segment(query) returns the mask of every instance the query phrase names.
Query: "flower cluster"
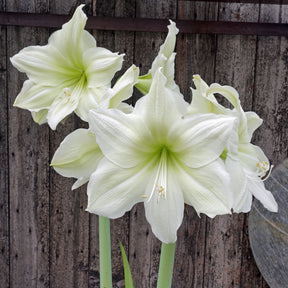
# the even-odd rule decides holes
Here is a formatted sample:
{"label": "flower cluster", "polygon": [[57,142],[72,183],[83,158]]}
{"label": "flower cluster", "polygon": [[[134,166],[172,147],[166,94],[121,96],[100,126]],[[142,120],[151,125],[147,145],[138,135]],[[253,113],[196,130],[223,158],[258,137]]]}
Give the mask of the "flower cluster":
{"label": "flower cluster", "polygon": [[[87,18],[80,5],[77,9],[72,19],[59,30],[52,34],[46,46],[34,46],[26,48],[10,59],[18,70],[27,74],[28,78],[13,105],[30,110],[35,121],[41,124],[47,122],[52,129],[56,129],[57,124],[74,111],[83,120],[89,122],[89,129],[79,129],[73,132],[64,139],[54,156],[51,164],[57,172],[66,177],[77,178],[72,190],[87,182],[88,204],[87,211],[111,218],[120,217],[137,203],[144,202],[146,217],[156,237],[165,243],[172,243],[176,241],[178,229],[182,222],[185,203],[194,207],[198,214],[203,213],[211,217],[223,214],[246,212],[250,211],[253,194],[270,211],[277,212],[277,205],[271,193],[266,190],[263,182],[269,173],[271,168],[267,158],[259,147],[250,143],[253,133],[263,122],[254,112],[244,112],[241,106],[238,93],[234,88],[217,84],[208,85],[196,74],[193,79],[195,86],[191,103],[186,102],[174,79],[175,42],[178,31],[174,22],[170,21],[168,35],[152,65],[148,74],[139,77],[139,69],[133,65],[122,75],[112,88],[111,81],[117,71],[121,69],[123,57],[104,48],[97,47],[94,38],[84,29]],[[133,107],[122,102],[132,96],[134,86],[144,94]],[[231,103],[232,109],[222,106],[216,99],[215,94],[221,95]]]}

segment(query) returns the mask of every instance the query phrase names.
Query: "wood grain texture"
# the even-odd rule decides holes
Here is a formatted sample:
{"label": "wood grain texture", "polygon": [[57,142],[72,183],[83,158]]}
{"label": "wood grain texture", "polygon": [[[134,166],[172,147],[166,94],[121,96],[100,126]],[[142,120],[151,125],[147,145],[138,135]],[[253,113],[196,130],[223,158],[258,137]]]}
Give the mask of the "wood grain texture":
{"label": "wood grain texture", "polygon": [[[246,251],[244,243],[248,244],[247,226],[245,225],[246,219],[244,214],[230,216],[219,216],[214,219],[207,220],[207,231],[209,231],[206,238],[205,273],[210,276],[204,282],[204,287],[219,287],[227,285],[227,287],[249,287],[262,287],[261,279],[257,279],[257,275],[250,276],[255,268],[255,263],[251,262],[251,251]],[[215,72],[215,77],[214,81],[223,85],[227,85],[235,87],[239,93],[241,102],[244,110],[252,110],[253,83],[254,75],[254,66],[256,54],[256,36],[241,36],[219,35],[217,38],[217,44]],[[251,19],[258,19],[259,9],[258,5],[249,4],[245,5],[241,4],[236,4],[220,3],[219,9],[218,19],[222,21],[251,21]],[[249,271],[249,276],[247,273],[244,280],[242,277],[244,270]],[[221,262],[221,258],[226,260]],[[248,261],[246,257],[250,257]]]}
{"label": "wood grain texture", "polygon": [[[40,126],[34,123],[29,112],[11,107],[22,86],[25,76],[12,67],[8,59],[25,46],[46,44],[53,29],[1,26],[0,31],[0,122],[0,154],[1,158],[0,183],[0,287],[52,287],[70,288],[75,287],[99,288],[98,216],[84,212],[87,204],[86,186],[71,192],[73,180],[62,177],[49,168],[49,161],[64,137],[76,128],[88,126],[75,116],[69,116],[64,125],[60,124],[56,131],[50,131],[46,125]],[[284,37],[265,37],[232,35],[192,34],[181,33],[177,36],[176,79],[185,98],[191,101],[192,74],[198,74],[209,84],[216,81],[223,85],[233,86],[239,91],[241,102],[245,110],[255,110],[265,122],[252,140],[260,145],[274,163],[287,157],[288,109],[287,93],[288,83],[288,40]],[[202,215],[200,219],[192,208],[188,207],[178,234],[174,271],[173,288],[193,287],[240,288],[268,288],[257,268],[251,252],[247,235],[248,223],[246,215],[229,215],[211,219]],[[288,6],[280,5],[205,2],[201,1],[184,1],[86,0],[85,12],[89,15],[138,18],[226,21],[245,21],[277,23],[288,23]],[[119,241],[123,243],[130,261],[135,287],[151,288],[156,286],[161,243],[154,236],[146,220],[143,205],[137,205],[121,218],[111,221],[113,280],[114,288],[125,287]],[[116,76],[113,82],[133,63],[140,67],[142,75],[148,72],[152,62],[165,38],[167,33],[114,31],[91,31],[96,38],[98,46],[126,54],[123,68]],[[50,0],[8,1],[0,0],[0,11],[62,14],[71,15],[81,1],[71,0]],[[136,92],[130,103],[134,104],[141,95]]]}
{"label": "wood grain texture", "polygon": [[[15,97],[20,91],[25,77],[14,69],[9,61],[9,57],[13,55],[26,46],[42,43],[46,39],[47,32],[41,29],[21,28],[22,27],[14,28],[7,28],[7,72],[8,86],[9,140],[9,163],[10,241],[10,287],[47,287],[49,284],[49,229],[49,194],[49,136],[47,127],[41,128],[34,123],[29,112],[18,109],[12,107]],[[10,1],[5,3],[7,11],[14,11],[45,12],[46,7],[46,2],[28,1],[24,3],[16,1]]]}
{"label": "wood grain texture", "polygon": [[[7,43],[6,39],[7,35],[7,31],[6,27],[0,27],[0,88],[0,137],[0,272],[1,286],[8,288],[10,284],[9,266],[10,262],[9,255],[10,250],[9,243],[9,178],[8,135],[8,114],[7,79],[7,66],[6,62],[7,56]],[[4,10],[5,3],[1,0],[0,3],[1,10]]]}

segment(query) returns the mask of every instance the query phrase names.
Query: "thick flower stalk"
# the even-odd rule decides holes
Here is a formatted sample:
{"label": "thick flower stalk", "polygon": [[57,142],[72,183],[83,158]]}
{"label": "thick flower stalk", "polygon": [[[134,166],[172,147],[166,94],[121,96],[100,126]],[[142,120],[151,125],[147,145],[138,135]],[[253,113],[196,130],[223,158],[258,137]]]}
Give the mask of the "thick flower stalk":
{"label": "thick flower stalk", "polygon": [[[221,156],[224,161],[231,178],[231,191],[233,191],[234,196],[232,208],[234,212],[250,212],[253,194],[269,211],[277,212],[278,206],[273,196],[270,191],[266,190],[263,182],[269,174],[271,168],[268,160],[261,148],[252,144],[251,141],[254,131],[262,124],[262,120],[255,112],[244,112],[241,106],[238,93],[235,89],[229,86],[222,86],[215,83],[209,86],[201,79],[199,75],[194,75],[194,83],[197,89],[192,89],[193,96],[191,105],[189,106],[190,114],[203,113],[212,113],[218,115],[226,115],[236,117],[237,120],[228,142]],[[215,94],[221,95],[227,99],[233,107],[232,109],[226,108],[219,103],[215,98]]]}
{"label": "thick flower stalk", "polygon": [[215,115],[206,115],[186,116],[188,103],[184,101],[182,95],[166,87],[167,79],[160,68],[155,74],[149,93],[138,101],[132,113],[126,114],[119,110],[100,108],[90,111],[89,122],[91,131],[95,133],[99,147],[104,155],[96,170],[91,176],[88,185],[88,211],[100,215],[111,218],[116,218],[121,216],[135,204],[139,202],[144,202],[147,220],[151,224],[153,233],[164,243],[172,243],[176,241],[177,235],[177,230],[182,222],[184,203],[191,205],[196,209],[197,213],[205,213],[210,216],[229,213],[231,205],[229,194],[229,175],[220,156],[226,145],[234,124],[234,117]]}
{"label": "thick flower stalk", "polygon": [[[53,166],[57,173],[65,177],[73,177],[78,179],[72,187],[73,190],[88,182],[90,176],[96,169],[100,160],[102,159],[103,155],[97,143],[95,134],[88,129],[78,129],[66,136],[55,153],[51,162],[51,166]],[[123,102],[121,102],[131,97],[133,91],[133,87],[138,80],[139,70],[135,65],[132,65],[122,76],[116,83],[113,88],[109,88],[103,96],[99,104],[99,106],[106,108],[116,108],[120,109],[124,112],[129,113],[134,109],[131,106]]]}
{"label": "thick flower stalk", "polygon": [[50,37],[46,46],[32,46],[25,48],[11,58],[11,62],[18,70],[27,74],[28,78],[24,83],[23,87],[16,99],[14,106],[30,110],[35,121],[40,124],[47,122],[52,129],[56,129],[57,124],[74,111],[82,120],[88,121],[88,113],[91,108],[96,107],[105,92],[110,86],[111,81],[117,71],[122,68],[123,55],[119,55],[101,47],[96,47],[96,42],[93,36],[84,29],[88,17],[83,13],[82,9],[84,5],[80,5],[76,10],[71,20],[62,26],[62,29],[54,32]]}

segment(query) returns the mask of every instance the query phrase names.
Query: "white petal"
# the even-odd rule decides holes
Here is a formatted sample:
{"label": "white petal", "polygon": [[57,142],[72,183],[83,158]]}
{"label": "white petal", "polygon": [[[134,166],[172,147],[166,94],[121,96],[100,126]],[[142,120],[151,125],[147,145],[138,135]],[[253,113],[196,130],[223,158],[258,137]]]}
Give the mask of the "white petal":
{"label": "white petal", "polygon": [[[144,201],[145,209],[145,214],[147,219],[151,226],[153,232],[157,238],[161,241],[165,243],[172,243],[176,242],[177,238],[177,231],[180,226],[182,222],[183,217],[184,205],[183,195],[176,175],[172,168],[168,166],[168,175],[167,180],[166,199],[159,198],[158,192],[154,192],[151,199]],[[156,171],[154,171],[146,188],[146,195],[150,194],[149,193],[154,187]]]}
{"label": "white petal", "polygon": [[139,68],[134,65],[132,65],[120,78],[113,87],[113,88],[108,90],[106,94],[103,97],[102,101],[101,101],[106,107],[107,108],[118,108],[119,104],[123,101],[131,97],[133,90],[134,85],[138,82],[139,70]]}
{"label": "white petal", "polygon": [[176,84],[174,79],[175,77],[175,59],[176,53],[171,53],[173,54],[169,57],[164,65],[163,73],[167,78],[167,82],[166,86],[173,91],[180,94],[180,90],[178,85]]}
{"label": "white petal", "polygon": [[[261,174],[259,171],[258,165],[263,163],[266,162],[267,164],[267,172],[269,169],[269,161],[268,159],[260,147],[257,146],[249,143],[250,144],[241,144],[240,142],[239,147],[239,158],[243,167],[248,173],[250,172],[254,173],[256,177]],[[265,171],[261,171],[264,173],[265,175]]]}
{"label": "white petal", "polygon": [[230,188],[229,184],[230,178],[221,159],[219,159],[201,168],[193,169],[178,164],[178,168],[179,172],[178,175],[184,195],[184,202],[194,207],[198,214],[203,213],[211,217],[218,215],[227,214],[231,214],[231,200],[233,197],[232,192],[228,189]]}
{"label": "white petal", "polygon": [[167,138],[171,150],[177,155],[176,157],[188,166],[192,168],[197,168],[209,164],[220,156],[226,146],[233,127],[235,118],[229,117],[222,115],[204,114],[185,116],[172,127]]}
{"label": "white petal", "polygon": [[134,108],[133,106],[123,102],[119,104],[117,108],[118,109],[124,113],[127,114],[129,114],[133,112]]}
{"label": "white petal", "polygon": [[144,121],[149,128],[153,136],[160,141],[164,141],[167,134],[173,124],[180,119],[182,115],[187,113],[188,103],[184,101],[183,97],[179,94],[174,92],[166,87],[167,80],[161,71],[161,69],[159,69],[153,78],[152,82],[151,87],[148,94],[141,98],[137,101],[135,106],[134,113],[141,116]]}
{"label": "white petal", "polygon": [[55,130],[59,122],[61,122],[63,119],[74,111],[78,105],[79,99],[79,92],[76,88],[71,93],[69,88],[64,88],[60,94],[53,102],[48,112],[47,119],[48,119],[48,123],[51,129]]}
{"label": "white petal", "polygon": [[59,87],[43,86],[35,84],[34,82],[30,80],[26,80],[24,83],[22,88],[16,99],[15,98],[14,106],[18,107],[32,111],[38,111],[44,109],[48,109],[53,102],[56,96],[60,94],[61,88],[61,86],[59,90]]}
{"label": "white petal", "polygon": [[87,17],[82,10],[84,5],[80,5],[76,10],[71,20],[63,25],[61,30],[56,31],[50,36],[49,41],[49,45],[54,47],[65,57],[66,57],[71,64],[77,67],[82,67],[82,56],[85,51],[91,48],[96,47],[96,42],[93,36],[83,29],[86,25]]}
{"label": "white petal", "polygon": [[106,87],[99,87],[95,88],[86,88],[84,93],[80,96],[79,102],[75,112],[82,120],[88,122],[89,116],[88,117],[90,109],[94,109],[98,108],[99,104],[100,103],[103,96],[108,88]]}
{"label": "white petal", "polygon": [[66,177],[70,177],[79,178],[80,182],[74,184],[73,187],[78,187],[88,181],[91,174],[95,171],[100,160],[102,159],[103,155],[96,141],[96,136],[91,132],[87,129],[78,129],[66,136],[56,151],[51,162],[51,166],[61,175]]}
{"label": "white petal", "polygon": [[132,114],[126,114],[116,109],[105,109],[99,108],[97,111],[91,110],[89,114],[89,125],[92,132],[96,134],[98,144],[106,157],[111,161],[124,168],[130,168],[138,165],[144,161],[147,161],[147,157],[149,157],[150,153],[154,151],[153,144],[154,141],[144,122],[138,117]]}
{"label": "white petal", "polygon": [[91,175],[87,190],[88,198],[88,204],[87,211],[110,218],[117,218],[122,216],[125,212],[130,210],[136,203],[143,201],[142,195],[144,194],[147,178],[151,169],[149,165],[145,166],[139,166],[128,169],[124,169],[114,164],[105,158],[100,162],[96,171]]}
{"label": "white petal", "polygon": [[266,190],[263,182],[259,180],[259,181],[251,179],[248,179],[248,188],[250,192],[251,193],[262,203],[265,208],[272,212],[278,212],[278,205],[270,191]]}
{"label": "white petal", "polygon": [[88,83],[88,87],[95,87],[104,86],[110,83],[116,72],[121,69],[124,55],[118,55],[118,53],[113,53],[107,49],[98,47],[92,48],[86,51],[83,55],[83,64]]}
{"label": "white petal", "polygon": [[80,177],[73,185],[71,189],[74,190],[80,187],[89,181],[89,177]]}
{"label": "white petal", "polygon": [[76,67],[53,47],[48,45],[44,46],[33,46],[27,47],[21,50],[18,54],[14,55],[11,59],[12,64],[21,72],[26,73],[29,79],[36,83],[43,85],[59,85],[68,79],[73,79],[78,77],[81,73],[81,71],[78,71]]}
{"label": "white petal", "polygon": [[171,56],[175,48],[176,40],[176,35],[177,35],[179,31],[176,26],[175,22],[174,22],[170,20],[170,24],[168,27],[168,33],[164,43],[161,45],[160,50],[157,56],[153,62],[152,64],[151,71],[153,77],[156,72],[159,68],[163,66],[163,61],[162,54],[167,60]]}
{"label": "white petal", "polygon": [[245,139],[247,141],[245,142],[250,142],[254,132],[258,127],[262,125],[263,121],[255,112],[249,111],[250,112],[245,112],[245,116],[247,120],[247,134],[248,134],[246,139],[245,138],[244,140],[242,135],[239,135],[241,142],[244,142]]}
{"label": "white petal", "polygon": [[248,182],[248,179],[246,175],[243,170],[242,166],[239,160],[240,159],[235,159],[231,158],[228,154],[227,160],[226,158],[225,165],[228,172],[229,170],[230,180],[230,189],[231,193],[233,196],[233,202],[231,206],[233,208],[233,212],[239,213],[243,212],[245,213],[250,211],[252,202],[252,195],[249,191],[247,186]]}
{"label": "white petal", "polygon": [[239,95],[238,93],[233,87],[229,86],[222,86],[216,83],[213,83],[209,88],[206,93],[209,94],[220,94],[223,96],[237,109],[240,104]]}
{"label": "white petal", "polygon": [[42,110],[41,110],[37,112],[33,111],[31,112],[33,120],[40,125],[45,124],[43,123],[47,123],[47,118],[48,110],[44,109]]}

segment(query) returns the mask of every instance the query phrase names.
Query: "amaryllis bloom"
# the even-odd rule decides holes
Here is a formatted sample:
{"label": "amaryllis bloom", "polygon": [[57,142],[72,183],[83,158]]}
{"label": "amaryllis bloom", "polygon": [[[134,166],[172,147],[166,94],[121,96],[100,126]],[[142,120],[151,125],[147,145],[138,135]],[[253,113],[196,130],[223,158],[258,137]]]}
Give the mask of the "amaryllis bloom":
{"label": "amaryllis bloom", "polygon": [[[251,210],[252,194],[269,210],[273,212],[277,212],[278,206],[273,196],[270,191],[266,190],[263,181],[269,174],[271,168],[268,160],[261,148],[255,145],[251,144],[251,139],[254,132],[263,122],[255,112],[244,112],[241,106],[238,93],[233,87],[220,85],[215,83],[209,86],[201,79],[199,75],[195,75],[193,80],[197,89],[192,89],[193,95],[192,102],[189,108],[190,114],[201,113],[213,113],[219,115],[226,115],[236,117],[237,120],[228,142],[221,156],[225,160],[225,164],[230,174],[231,180],[231,191],[234,191],[233,207],[234,212],[247,212]],[[232,109],[226,108],[217,102],[215,96],[216,94],[224,96],[230,102],[233,107]]]}
{"label": "amaryllis bloom", "polygon": [[89,109],[96,107],[105,92],[110,86],[111,81],[117,71],[121,69],[123,59],[123,55],[119,55],[104,48],[96,47],[96,42],[93,36],[84,30],[87,20],[87,16],[83,13],[82,9],[84,5],[80,5],[76,10],[71,20],[67,23],[63,25],[61,30],[54,32],[50,37],[46,46],[32,46],[25,48],[11,58],[11,62],[18,70],[27,74],[29,80],[25,81],[22,89],[15,101],[14,106],[26,109],[32,112],[34,120],[40,124],[47,122],[52,129],[56,129],[57,124],[74,111],[83,121],[88,121],[88,115]]}
{"label": "amaryllis bloom", "polygon": [[176,37],[179,31],[174,22],[170,20],[170,25],[168,25],[168,33],[166,38],[164,42],[161,46],[157,56],[156,57],[153,62],[151,68],[147,74],[139,77],[139,82],[134,86],[144,94],[148,93],[151,85],[152,79],[158,69],[162,67],[162,72],[165,76],[167,78],[167,82],[166,87],[176,92],[180,93],[179,86],[175,83],[174,78],[175,71],[174,70],[175,62],[174,64],[176,53],[174,52],[176,43]]}
{"label": "amaryllis bloom", "polygon": [[[103,157],[103,155],[97,143],[95,134],[88,129],[78,129],[71,133],[63,140],[53,157],[51,164],[54,168],[56,172],[65,177],[73,177],[78,179],[71,188],[75,189],[88,182],[90,176],[96,169],[99,162]],[[132,95],[134,84],[138,81],[139,69],[134,65],[132,65],[117,82],[112,88],[108,89],[99,105],[105,108],[117,108],[127,113],[131,113],[132,109],[129,105],[122,102],[127,99]]]}
{"label": "amaryllis bloom", "polygon": [[153,233],[164,243],[176,242],[177,230],[182,222],[184,203],[191,205],[196,209],[197,213],[205,213],[211,216],[230,213],[229,180],[229,175],[220,156],[226,145],[227,140],[233,128],[234,118],[226,116],[201,114],[186,117],[188,104],[184,101],[182,96],[166,87],[167,79],[159,68],[154,77],[149,93],[138,100],[132,113],[126,114],[119,110],[98,108],[90,111],[89,120],[90,130],[96,134],[97,143],[104,155],[95,172],[91,175],[88,185],[88,204],[87,211],[111,218],[120,217],[136,203],[144,202],[146,217],[152,228]]}

